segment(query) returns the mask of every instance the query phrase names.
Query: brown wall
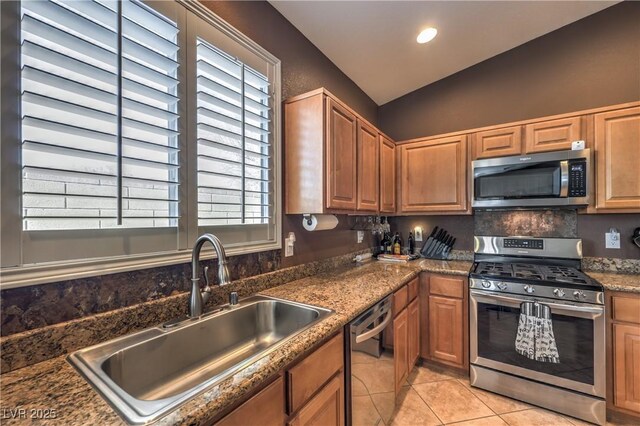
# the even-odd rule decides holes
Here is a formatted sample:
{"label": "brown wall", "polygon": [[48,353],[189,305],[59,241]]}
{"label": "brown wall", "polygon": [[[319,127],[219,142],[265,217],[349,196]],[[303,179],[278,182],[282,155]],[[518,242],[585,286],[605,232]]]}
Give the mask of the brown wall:
{"label": "brown wall", "polygon": [[[325,87],[375,125],[377,121],[377,105],[352,81],[341,71],[317,48],[273,7],[268,2],[242,1],[201,1],[211,10],[281,60],[282,78],[282,100],[322,87]],[[340,223],[336,230],[329,231],[307,232],[302,227],[302,218],[298,215],[290,216],[284,215],[283,220],[283,236],[287,236],[289,232],[295,232],[297,241],[295,245],[294,256],[286,258],[282,256],[283,266],[290,266],[350,252],[368,247],[370,242],[369,234],[363,244],[356,244],[355,231],[350,231],[350,220],[345,216],[339,216]]]}
{"label": "brown wall", "polygon": [[378,111],[378,123],[381,129],[397,140],[426,136],[609,105],[640,100],[640,2],[623,2],[557,30],[404,96],[380,107]]}

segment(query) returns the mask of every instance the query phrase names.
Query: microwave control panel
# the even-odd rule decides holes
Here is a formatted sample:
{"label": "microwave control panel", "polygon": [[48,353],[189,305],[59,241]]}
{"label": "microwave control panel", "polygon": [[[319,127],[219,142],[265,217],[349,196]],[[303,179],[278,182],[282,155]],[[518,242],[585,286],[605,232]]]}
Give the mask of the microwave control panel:
{"label": "microwave control panel", "polygon": [[569,174],[568,197],[585,197],[587,194],[587,181],[586,160],[575,160],[569,162]]}

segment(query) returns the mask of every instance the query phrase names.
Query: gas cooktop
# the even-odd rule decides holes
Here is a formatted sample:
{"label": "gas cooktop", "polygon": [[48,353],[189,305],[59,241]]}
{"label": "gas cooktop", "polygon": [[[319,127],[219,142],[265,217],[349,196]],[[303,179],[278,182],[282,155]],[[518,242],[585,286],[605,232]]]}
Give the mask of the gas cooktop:
{"label": "gas cooktop", "polygon": [[493,262],[481,262],[475,262],[470,275],[472,277],[506,281],[525,282],[533,284],[556,286],[560,285],[571,288],[582,288],[596,290],[601,290],[602,286],[582,272],[575,268],[567,266],[532,264],[527,263]]}

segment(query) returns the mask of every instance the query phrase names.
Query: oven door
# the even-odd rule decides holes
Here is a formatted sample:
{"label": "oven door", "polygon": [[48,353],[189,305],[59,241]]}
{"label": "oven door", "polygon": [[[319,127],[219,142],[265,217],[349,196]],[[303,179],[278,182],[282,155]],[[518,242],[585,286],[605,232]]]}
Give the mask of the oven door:
{"label": "oven door", "polygon": [[[570,304],[551,302],[546,299],[506,295],[484,291],[470,290],[470,359],[471,363],[525,378],[604,398],[605,394],[605,325],[604,306],[585,304]],[[520,314],[520,306],[522,302],[537,302],[550,308],[553,332],[560,360],[559,363],[542,362],[530,359],[516,352],[515,344]]]}

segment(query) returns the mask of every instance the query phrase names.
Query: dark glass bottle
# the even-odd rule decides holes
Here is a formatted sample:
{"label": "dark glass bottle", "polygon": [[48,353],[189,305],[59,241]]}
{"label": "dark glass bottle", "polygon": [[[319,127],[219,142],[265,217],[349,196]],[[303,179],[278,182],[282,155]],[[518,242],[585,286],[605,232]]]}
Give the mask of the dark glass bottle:
{"label": "dark glass bottle", "polygon": [[411,232],[409,232],[408,241],[408,246],[409,254],[414,254],[415,250],[415,244],[414,239]]}
{"label": "dark glass bottle", "polygon": [[393,240],[393,253],[394,255],[398,255],[402,254],[402,241],[398,232],[397,231]]}

